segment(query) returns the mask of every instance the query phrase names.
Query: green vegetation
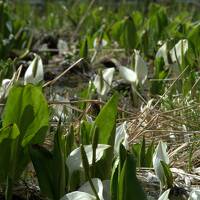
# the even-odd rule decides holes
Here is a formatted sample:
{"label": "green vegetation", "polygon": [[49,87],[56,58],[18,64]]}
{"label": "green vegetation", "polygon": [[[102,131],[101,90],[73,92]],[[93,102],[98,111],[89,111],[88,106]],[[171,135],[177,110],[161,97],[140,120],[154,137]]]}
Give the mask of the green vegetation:
{"label": "green vegetation", "polygon": [[[200,61],[200,15],[198,11],[198,3],[187,4],[174,1],[157,4],[146,1],[135,1],[131,3],[126,1],[78,1],[46,1],[45,4],[31,5],[28,1],[22,2],[0,1],[0,96],[1,116],[0,139],[0,197],[7,200],[16,199],[31,199],[74,200],[84,199],[91,200],[138,200],[157,199],[161,200],[184,199],[194,200],[200,198],[200,191],[194,187],[199,182],[199,159],[200,83],[199,73]],[[21,191],[16,189],[18,185],[22,187]]]}

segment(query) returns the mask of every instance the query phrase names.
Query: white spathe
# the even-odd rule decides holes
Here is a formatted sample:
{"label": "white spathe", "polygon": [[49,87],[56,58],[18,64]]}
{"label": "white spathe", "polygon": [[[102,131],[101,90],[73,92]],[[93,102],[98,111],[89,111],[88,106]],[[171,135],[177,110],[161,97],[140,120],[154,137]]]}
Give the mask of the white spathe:
{"label": "white spathe", "polygon": [[189,200],[199,200],[200,198],[200,190],[199,189],[195,189],[191,191],[189,195]]}
{"label": "white spathe", "polygon": [[170,52],[171,58],[173,62],[177,62],[178,61],[181,65],[182,63],[183,57],[186,53],[188,49],[188,41],[187,39],[183,39],[181,40],[172,48]]}
{"label": "white spathe", "polygon": [[167,164],[169,164],[169,157],[166,150],[167,150],[167,146],[165,142],[160,141],[156,148],[156,149],[153,156],[153,167],[155,171],[155,173],[159,179],[160,181],[161,186],[162,188],[165,184],[165,176],[164,171],[162,165],[160,161],[162,161],[166,163]]}
{"label": "white spathe", "polygon": [[167,190],[160,196],[158,200],[169,200],[169,197],[170,189]]}
{"label": "white spathe", "polygon": [[119,66],[118,70],[119,69],[120,76],[126,81],[130,83],[136,83],[138,80],[136,72],[135,72],[132,70],[128,68],[123,66]]}
{"label": "white spathe", "polygon": [[[107,94],[109,92],[110,88],[110,87],[112,84],[113,77],[115,70],[115,69],[113,66],[112,68],[108,68],[103,70],[102,73],[102,78],[100,75],[96,75],[95,80],[94,78],[94,82],[93,82],[98,94],[102,95],[102,96]],[[102,79],[104,80],[101,80]]]}
{"label": "white spathe", "polygon": [[116,133],[115,138],[114,151],[115,155],[118,155],[119,153],[119,148],[121,143],[121,141],[124,146],[126,150],[127,148],[128,150],[128,138],[127,127],[127,123],[126,121],[120,125],[116,128]]}
{"label": "white spathe", "polygon": [[[93,178],[92,181],[93,184],[98,195],[100,199],[100,200],[104,200],[103,195],[103,185],[101,180],[97,178]],[[78,189],[78,190],[82,192],[85,192],[94,196],[95,196],[94,192],[93,191],[89,182],[89,181],[85,183]]]}
{"label": "white spathe", "polygon": [[74,192],[69,193],[63,196],[60,200],[96,200],[96,197],[87,193],[78,191],[74,191]]}
{"label": "white spathe", "polygon": [[[81,153],[80,147],[77,148],[71,152],[67,159],[66,163],[68,167],[70,176],[74,171],[76,171],[82,169],[83,169]],[[111,147],[109,146],[111,145],[102,144],[98,144],[96,151],[96,162],[100,160],[101,159],[103,155],[105,150]],[[84,147],[88,160],[90,166],[92,164],[93,152],[92,145],[84,145]]]}
{"label": "white spathe", "polygon": [[156,58],[158,58],[163,57],[165,64],[165,65],[169,65],[168,58],[167,43],[164,43],[158,50],[156,54]]}
{"label": "white spathe", "polygon": [[139,80],[137,80],[139,84],[144,84],[145,80],[146,81],[148,73],[148,70],[147,65],[143,58],[140,56],[140,52],[137,50],[135,50],[135,72],[137,76],[137,79]]}
{"label": "white spathe", "polygon": [[96,50],[96,48],[100,48],[105,47],[108,43],[105,39],[101,39],[101,40],[100,42],[99,38],[95,38],[93,44],[93,46]]}
{"label": "white spathe", "polygon": [[25,85],[29,83],[33,84],[37,84],[41,82],[42,80],[43,82],[44,76],[43,66],[42,59],[41,60],[40,56],[37,55],[36,54],[34,59],[30,64],[28,68],[25,73],[24,78],[24,83]]}

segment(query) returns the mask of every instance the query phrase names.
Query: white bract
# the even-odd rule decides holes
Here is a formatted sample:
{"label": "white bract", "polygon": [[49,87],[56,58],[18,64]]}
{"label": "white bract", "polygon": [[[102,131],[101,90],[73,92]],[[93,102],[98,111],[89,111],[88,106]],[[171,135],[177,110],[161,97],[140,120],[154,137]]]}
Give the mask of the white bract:
{"label": "white bract", "polygon": [[143,82],[145,82],[147,78],[148,72],[147,64],[146,63],[140,55],[139,51],[135,50],[135,72],[137,76],[137,79],[138,83],[143,84],[145,83]]}
{"label": "white bract", "polygon": [[[66,162],[69,170],[69,171],[70,176],[73,172],[78,170],[83,169],[81,153],[80,147],[79,147],[72,151],[68,157]],[[103,155],[105,150],[111,147],[109,146],[111,145],[102,144],[98,144],[96,151],[96,162],[100,160],[101,159]],[[88,160],[90,166],[92,163],[93,152],[92,145],[85,145],[84,147]]]}
{"label": "white bract", "polygon": [[158,50],[156,54],[156,58],[164,57],[163,58],[166,66],[167,65],[169,64],[168,60],[168,56],[167,43],[164,43]]}
{"label": "white bract", "polygon": [[[102,96],[107,94],[109,92],[111,84],[112,84],[113,77],[115,70],[114,66],[113,68],[108,68],[103,70],[102,73],[102,78],[100,75],[96,75],[94,82],[94,85],[96,89],[98,94],[102,95]],[[102,79],[104,80],[101,80]]]}
{"label": "white bract", "polygon": [[59,53],[60,55],[65,54],[67,53],[68,49],[68,47],[67,42],[61,39],[59,39],[58,42],[57,47],[59,51]]}
{"label": "white bract", "polygon": [[36,54],[34,59],[30,64],[28,68],[25,73],[24,78],[24,83],[25,85],[29,83],[33,84],[37,84],[41,82],[42,80],[43,82],[44,77],[43,64],[41,59],[40,56],[37,55]]}
{"label": "white bract", "polygon": [[96,49],[97,48],[101,48],[106,46],[108,42],[106,40],[102,39],[101,38],[101,42],[99,38],[95,38],[93,43],[93,47]]}
{"label": "white bract", "polygon": [[76,192],[72,192],[67,194],[60,199],[61,200],[96,200],[96,197],[87,193],[78,191],[74,191]]}
{"label": "white bract", "polygon": [[136,72],[135,72],[132,70],[128,68],[123,66],[119,66],[119,72],[121,77],[125,80],[130,83],[137,83],[138,80]]}
{"label": "white bract", "polygon": [[3,98],[7,96],[9,92],[10,88],[10,87],[12,84],[12,80],[10,79],[3,79],[2,81],[2,85],[0,89],[0,98]]}
{"label": "white bract", "polygon": [[169,200],[169,197],[170,189],[167,190],[160,196],[158,200]]}
{"label": "white bract", "polygon": [[[100,179],[96,178],[93,178],[92,181],[96,191],[100,199],[100,200],[104,200],[103,195],[103,185]],[[79,188],[79,191],[84,192],[85,192],[94,196],[96,195],[94,194],[90,184],[89,181],[85,183]]]}
{"label": "white bract", "polygon": [[186,39],[182,39],[184,40],[181,40],[172,48],[170,52],[171,58],[173,62],[177,62],[178,61],[181,65],[182,63],[183,57],[186,53],[188,49],[188,40]]}
{"label": "white bract", "polygon": [[153,156],[153,165],[155,172],[155,173],[159,179],[160,181],[161,186],[162,188],[165,184],[165,176],[163,168],[160,161],[164,161],[167,164],[169,164],[169,158],[166,150],[167,148],[167,147],[166,143],[165,143],[161,141],[160,141],[157,147],[156,148],[156,149]]}
{"label": "white bract", "polygon": [[127,123],[126,121],[120,125],[116,128],[116,133],[115,138],[114,151],[117,156],[119,153],[119,148],[121,143],[122,141],[122,143],[127,150],[128,148],[128,134],[126,130],[127,130]]}
{"label": "white bract", "polygon": [[[79,191],[72,192],[67,194],[60,199],[62,200],[96,200],[95,194],[94,193],[89,182],[89,181],[85,183],[77,190]],[[111,200],[110,197],[110,180],[104,180],[103,182],[98,178],[94,178],[92,179],[91,179],[95,189],[97,193],[100,200]]]}
{"label": "white bract", "polygon": [[199,189],[195,189],[191,191],[189,195],[189,200],[199,200],[200,198],[200,190]]}

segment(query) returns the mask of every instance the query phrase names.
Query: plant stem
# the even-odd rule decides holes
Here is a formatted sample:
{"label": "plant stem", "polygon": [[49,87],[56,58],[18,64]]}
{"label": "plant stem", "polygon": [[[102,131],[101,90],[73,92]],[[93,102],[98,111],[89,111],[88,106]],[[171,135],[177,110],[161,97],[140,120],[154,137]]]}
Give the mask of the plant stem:
{"label": "plant stem", "polygon": [[7,177],[7,181],[5,195],[5,200],[12,200],[12,190],[13,182],[11,178],[9,177]]}

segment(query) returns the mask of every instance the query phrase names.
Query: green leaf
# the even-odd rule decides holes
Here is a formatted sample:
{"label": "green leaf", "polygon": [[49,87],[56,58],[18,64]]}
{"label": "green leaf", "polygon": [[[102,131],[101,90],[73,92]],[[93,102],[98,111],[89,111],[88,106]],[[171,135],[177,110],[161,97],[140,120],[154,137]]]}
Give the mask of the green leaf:
{"label": "green leaf", "polygon": [[[99,142],[97,143],[103,144],[107,144],[111,146],[111,148],[107,149],[104,153],[104,155],[102,159],[98,162],[95,169],[96,177],[98,177],[102,179],[109,179],[111,175],[113,154],[114,148],[115,137],[116,127],[117,107],[118,101],[118,95],[114,94],[110,100],[108,102],[102,109],[97,117],[95,121],[95,123],[99,130]],[[106,171],[101,169],[103,168],[107,170]]]}
{"label": "green leaf", "polygon": [[[13,182],[19,177],[29,162],[28,145],[32,143],[39,143],[43,142],[46,132],[48,128],[48,106],[46,101],[42,93],[41,88],[36,87],[32,85],[25,86],[15,86],[10,90],[4,111],[3,116],[3,128],[0,132],[0,150],[1,154],[0,163],[0,182],[5,182],[8,176],[11,181],[8,182]],[[7,128],[12,124],[14,124],[11,131],[8,135]],[[7,167],[11,165],[13,167]]]}
{"label": "green leaf", "polygon": [[111,200],[116,200],[118,195],[118,176],[119,168],[118,170],[119,166],[119,161],[117,158],[117,161],[116,159],[112,168],[112,170],[111,181],[110,186]]}
{"label": "green leaf", "polygon": [[146,151],[145,146],[146,148],[145,142],[145,138],[143,135],[143,139],[141,144],[140,159],[140,167],[146,167],[146,158],[145,153],[146,155],[145,149]]}
{"label": "green leaf", "polygon": [[64,134],[61,126],[59,124],[57,130],[57,131],[54,137],[54,141],[53,158],[53,180],[54,186],[55,196],[54,198],[59,200],[65,193],[65,190],[67,182],[66,177],[67,179],[66,161],[66,142]]}
{"label": "green leaf", "polygon": [[200,24],[199,24],[195,26],[190,32],[188,36],[188,39],[191,47],[196,57],[197,59],[200,54],[200,43],[199,39],[200,31]]}
{"label": "green leaf", "polygon": [[121,172],[119,182],[118,196],[118,200],[146,200],[147,198],[136,176],[136,162],[132,154],[127,153],[127,156]]}
{"label": "green leaf", "polygon": [[146,167],[152,168],[150,167],[154,166],[152,165],[154,150],[155,150],[154,147],[154,142],[152,141],[147,150],[145,157],[146,163]]}
{"label": "green leaf", "polygon": [[82,44],[80,50],[80,57],[84,58],[88,58],[88,42],[86,37]]}
{"label": "green leaf", "polygon": [[140,160],[141,152],[141,144],[137,143],[138,144],[133,144],[132,149],[132,151],[136,159],[136,164],[137,162],[136,166],[139,167],[141,166],[140,162],[141,158]]}
{"label": "green leaf", "polygon": [[124,19],[123,28],[123,32],[120,38],[120,40],[124,47],[128,50],[132,50],[136,48],[138,44],[138,39],[137,30],[136,28],[132,17],[129,16]]}
{"label": "green leaf", "polygon": [[19,129],[22,136],[22,146],[26,146],[31,141],[34,143],[40,143],[44,140],[45,134],[48,128],[48,106],[46,101],[43,95],[40,87],[36,87],[32,85],[25,86],[15,86],[10,90],[8,98],[5,109],[3,115],[3,127],[15,122]]}
{"label": "green leaf", "polygon": [[35,146],[30,147],[30,154],[33,165],[36,172],[39,183],[40,188],[43,193],[51,199],[54,199],[55,195],[54,190],[55,192],[53,174],[54,170],[53,165],[53,157],[52,153],[51,153],[43,147],[34,145]]}
{"label": "green leaf", "polygon": [[163,161],[162,160],[160,161],[163,168],[166,180],[167,188],[171,188],[173,185],[173,176],[171,171],[168,165],[169,164],[167,164]]}
{"label": "green leaf", "polygon": [[6,198],[12,198],[12,186],[17,178],[19,178],[21,174],[27,165],[29,161],[28,148],[28,144],[33,143],[41,143],[44,139],[48,126],[48,108],[47,103],[44,98],[40,88],[29,85],[25,86],[15,86],[10,90],[9,94],[4,111],[3,116],[3,129],[7,127],[11,124],[15,124],[13,127],[12,133],[16,134],[5,134],[5,131],[1,131],[0,134],[1,141],[0,145],[1,157],[0,161],[1,165],[0,172],[0,182],[8,181],[6,193]]}
{"label": "green leaf", "polygon": [[87,145],[91,144],[91,138],[92,138],[90,134],[91,133],[92,125],[94,125],[84,120],[82,122],[81,120],[80,134],[81,142],[82,144]]}

